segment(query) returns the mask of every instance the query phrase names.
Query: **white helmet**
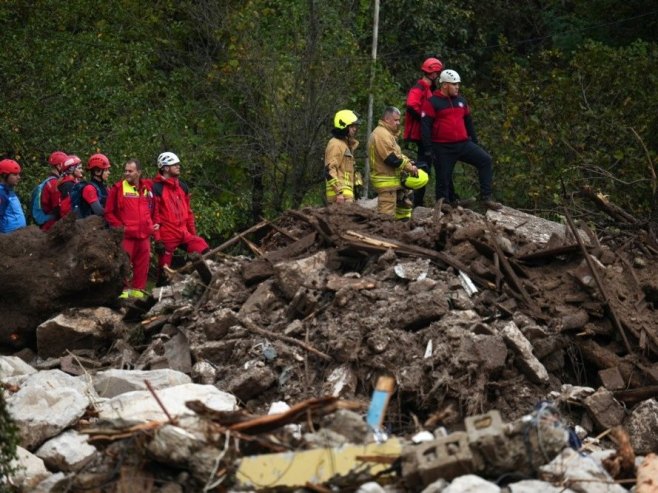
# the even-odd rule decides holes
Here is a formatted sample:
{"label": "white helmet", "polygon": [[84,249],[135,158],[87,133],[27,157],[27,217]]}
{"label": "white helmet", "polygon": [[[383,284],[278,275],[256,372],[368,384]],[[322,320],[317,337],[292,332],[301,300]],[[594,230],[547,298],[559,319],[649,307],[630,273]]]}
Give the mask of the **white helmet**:
{"label": "white helmet", "polygon": [[447,69],[442,71],[439,78],[439,83],[445,83],[443,82],[452,83],[460,83],[461,81],[459,74],[456,71]]}
{"label": "white helmet", "polygon": [[163,152],[158,156],[157,161],[157,165],[159,169],[165,166],[170,166],[181,163],[177,155],[171,152]]}

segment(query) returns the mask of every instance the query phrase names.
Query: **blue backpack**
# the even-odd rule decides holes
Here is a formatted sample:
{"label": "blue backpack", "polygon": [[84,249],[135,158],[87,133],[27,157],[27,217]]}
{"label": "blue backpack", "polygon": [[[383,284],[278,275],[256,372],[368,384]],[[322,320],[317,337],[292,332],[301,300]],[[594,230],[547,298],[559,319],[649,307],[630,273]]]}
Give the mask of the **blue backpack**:
{"label": "blue backpack", "polygon": [[33,189],[30,200],[30,215],[35,223],[40,226],[51,220],[56,219],[55,214],[48,214],[43,210],[41,201],[42,193],[44,186],[52,180],[58,179],[54,176],[50,176],[40,183]]}
{"label": "blue backpack", "polygon": [[87,217],[93,214],[91,207],[82,197],[83,189],[90,184],[95,187],[101,204],[104,208],[107,197],[107,189],[99,185],[93,180],[88,182],[84,181],[77,182],[70,190],[69,195],[71,202],[71,211],[76,214],[76,217],[80,219]]}

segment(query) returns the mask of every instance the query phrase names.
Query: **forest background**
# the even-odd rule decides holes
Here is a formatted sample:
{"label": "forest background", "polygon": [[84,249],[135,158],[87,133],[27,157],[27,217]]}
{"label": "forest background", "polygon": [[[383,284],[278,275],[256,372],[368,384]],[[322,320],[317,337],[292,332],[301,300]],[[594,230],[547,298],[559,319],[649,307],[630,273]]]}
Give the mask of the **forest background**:
{"label": "forest background", "polygon": [[[183,178],[190,184],[200,232],[215,242],[263,217],[274,217],[287,208],[323,204],[323,156],[334,112],[347,107],[366,117],[370,84],[374,3],[363,0],[325,2],[318,0],[123,0],[104,2],[85,0],[6,0],[0,3],[0,70],[0,157],[16,158],[25,169],[18,193],[26,203],[33,186],[48,173],[47,156],[56,149],[85,158],[98,151],[107,154],[113,163],[111,183],[121,178],[122,164],[129,158],[138,157],[153,176],[157,154],[167,149],[181,156]],[[382,0],[380,8],[378,54],[373,85],[375,122],[387,104],[403,108],[407,90],[420,77],[419,66],[427,56],[436,56],[462,76],[464,92],[472,108],[481,144],[495,157],[495,196],[505,204],[542,215],[553,215],[584,186],[592,187],[631,212],[649,220],[657,220],[656,166],[658,162],[658,6],[651,0],[490,0]],[[469,166],[459,165],[454,176],[461,196],[475,193],[477,180]],[[358,163],[365,161],[366,124],[359,131]]]}

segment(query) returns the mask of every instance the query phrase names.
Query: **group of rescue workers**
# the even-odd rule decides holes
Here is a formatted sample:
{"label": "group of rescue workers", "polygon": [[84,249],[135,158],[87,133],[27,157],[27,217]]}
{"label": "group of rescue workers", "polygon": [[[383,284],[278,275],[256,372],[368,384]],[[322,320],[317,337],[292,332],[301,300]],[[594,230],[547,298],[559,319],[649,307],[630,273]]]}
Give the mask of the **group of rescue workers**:
{"label": "group of rescue workers", "polygon": [[[49,156],[50,175],[34,189],[28,209],[34,221],[45,232],[59,220],[69,214],[75,214],[78,219],[93,215],[102,216],[109,226],[123,229],[123,248],[129,256],[132,268],[132,278],[127,280],[120,298],[144,298],[151,255],[151,240],[154,239],[154,249],[158,257],[158,283],[163,284],[166,278],[164,269],[171,264],[175,250],[180,247],[191,253],[205,253],[209,248],[205,240],[196,234],[195,218],[190,205],[189,188],[180,178],[181,163],[177,155],[171,152],[162,152],[157,159],[158,174],[152,179],[142,178],[142,168],[138,159],[130,159],[124,165],[124,178],[111,187],[107,185],[111,163],[105,154],[95,154],[89,157],[86,168],[89,173],[89,181],[84,181],[81,158],[57,150]],[[26,226],[25,214],[14,189],[20,180],[21,167],[15,160],[5,159],[0,162],[0,233],[8,233]]]}
{"label": "group of rescue workers", "polygon": [[[478,173],[481,203],[487,208],[497,210],[502,206],[492,198],[493,167],[491,156],[479,146],[468,103],[459,93],[461,78],[455,70],[443,69],[443,62],[433,57],[425,60],[421,66],[422,76],[407,94],[404,134],[404,140],[417,146],[417,156],[414,161],[403,153],[399,144],[401,111],[394,107],[387,107],[368,140],[367,151],[370,164],[370,180],[377,194],[377,212],[405,220],[411,217],[413,207],[423,205],[426,186],[433,166],[435,173],[435,203],[464,204],[454,190],[452,175],[456,162],[461,161],[474,166]],[[358,145],[356,136],[360,122],[354,111],[345,109],[335,113],[331,138],[325,150],[326,197],[329,203],[355,202],[355,193],[362,184],[361,174],[356,168],[355,151]]]}
{"label": "group of rescue workers", "polygon": [[[188,186],[180,178],[180,160],[173,152],[162,152],[157,159],[158,174],[152,179],[142,178],[142,166],[136,158],[124,163],[124,178],[108,189],[110,161],[104,154],[93,154],[87,161],[88,181],[84,181],[81,158],[56,150],[48,158],[52,173],[33,190],[29,209],[34,221],[45,232],[69,213],[81,218],[91,215],[103,216],[110,227],[123,229],[123,247],[132,263],[132,278],[127,281],[122,298],[143,297],[149,270],[152,239],[158,259],[158,283],[163,285],[165,267],[171,264],[175,250],[180,247],[191,253],[205,253],[209,248],[205,240],[196,234],[195,218],[191,208]],[[433,166],[436,176],[436,203],[463,204],[454,190],[452,176],[455,163],[461,161],[473,165],[478,171],[481,203],[487,208],[498,209],[502,206],[492,198],[492,158],[479,146],[467,100],[459,94],[461,79],[456,70],[443,70],[443,63],[438,58],[427,58],[421,66],[422,78],[407,92],[404,139],[418,147],[415,161],[403,154],[398,140],[402,112],[394,107],[387,107],[368,141],[367,153],[371,164],[371,181],[378,196],[377,212],[403,220],[411,218],[412,208],[423,204],[426,186]],[[360,122],[354,111],[345,109],[335,113],[331,138],[325,149],[326,194],[328,203],[342,204],[355,201],[355,193],[363,183],[356,166],[355,153],[358,143],[356,136]],[[20,180],[21,166],[13,159],[2,159],[0,163],[0,233],[8,233],[26,226],[26,217],[14,189]]]}

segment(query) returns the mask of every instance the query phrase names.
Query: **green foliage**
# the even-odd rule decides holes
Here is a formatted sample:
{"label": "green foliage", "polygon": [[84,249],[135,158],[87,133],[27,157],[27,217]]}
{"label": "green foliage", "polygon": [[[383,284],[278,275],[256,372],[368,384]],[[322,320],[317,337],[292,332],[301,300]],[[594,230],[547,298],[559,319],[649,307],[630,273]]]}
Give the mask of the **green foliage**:
{"label": "green foliage", "polygon": [[18,430],[8,412],[4,395],[4,390],[0,385],[0,437],[3,437],[0,441],[0,491],[3,488],[2,479],[9,477],[16,471],[11,462],[17,458],[16,448],[19,442]]}

